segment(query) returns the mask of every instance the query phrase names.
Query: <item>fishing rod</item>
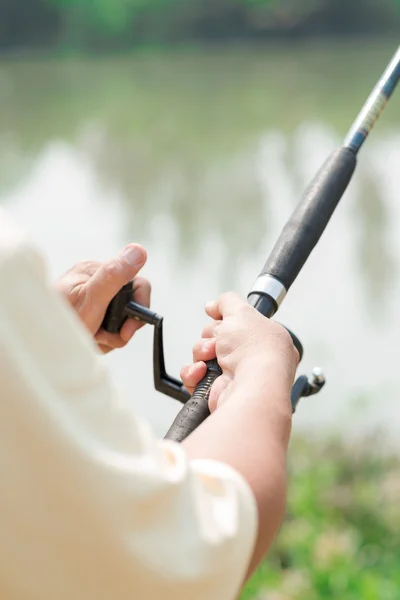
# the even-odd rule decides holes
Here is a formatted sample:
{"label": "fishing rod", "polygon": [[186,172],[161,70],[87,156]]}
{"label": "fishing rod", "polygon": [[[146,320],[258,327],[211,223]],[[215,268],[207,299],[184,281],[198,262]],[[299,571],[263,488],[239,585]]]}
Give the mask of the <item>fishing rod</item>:
{"label": "fishing rod", "polygon": [[[400,45],[350,129],[342,145],[331,154],[305,191],[297,207],[285,226],[248,296],[248,303],[269,319],[275,315],[290,288],[319,240],[349,184],[355,171],[358,153],[386,105],[400,78]],[[127,318],[141,320],[154,326],[153,364],[155,389],[184,403],[165,437],[180,443],[210,415],[208,401],[212,384],[222,373],[216,359],[207,362],[207,372],[191,397],[180,381],[168,375],[165,368],[163,344],[163,318],[156,313],[134,302],[132,282],[121,290],[108,307],[103,326],[108,332],[117,333]],[[325,379],[320,369],[314,369],[311,376],[300,376],[293,385],[291,398],[293,413],[300,398],[318,393],[325,384]],[[293,333],[289,332],[301,358],[303,353],[302,345]]]}

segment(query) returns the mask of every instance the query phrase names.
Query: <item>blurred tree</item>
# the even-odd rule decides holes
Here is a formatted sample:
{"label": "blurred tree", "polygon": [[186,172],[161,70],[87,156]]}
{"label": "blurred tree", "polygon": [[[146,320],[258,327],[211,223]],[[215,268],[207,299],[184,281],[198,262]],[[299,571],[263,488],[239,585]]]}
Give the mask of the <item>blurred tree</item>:
{"label": "blurred tree", "polygon": [[0,5],[0,49],[5,49],[14,46],[25,48],[33,45],[52,44],[56,43],[56,36],[61,23],[61,13],[52,6],[43,3],[43,0],[1,0]]}
{"label": "blurred tree", "polygon": [[0,47],[39,45],[53,46],[58,44],[79,49],[107,47],[124,47],[143,43],[181,41],[192,39],[240,39],[337,34],[397,32],[400,24],[400,0],[350,0],[237,0],[2,0],[0,7]]}
{"label": "blurred tree", "polygon": [[136,14],[148,9],[160,8],[165,4],[164,0],[49,0],[50,3],[57,7],[62,12],[67,15],[73,15],[74,19],[83,26],[93,27],[98,27],[111,33],[119,33],[130,28],[132,21]]}

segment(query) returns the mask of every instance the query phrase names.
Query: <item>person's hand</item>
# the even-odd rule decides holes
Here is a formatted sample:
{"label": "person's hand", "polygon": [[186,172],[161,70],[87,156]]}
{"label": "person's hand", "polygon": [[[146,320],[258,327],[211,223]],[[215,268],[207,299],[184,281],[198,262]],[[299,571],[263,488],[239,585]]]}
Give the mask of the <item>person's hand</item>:
{"label": "person's hand", "polygon": [[110,334],[101,327],[108,305],[124,285],[134,278],[134,298],[136,303],[149,307],[151,290],[150,284],[146,279],[136,276],[147,260],[146,250],[142,246],[135,244],[129,244],[122,252],[115,257],[103,263],[92,261],[87,261],[79,263],[72,268],[56,282],[55,287],[69,302],[89,331],[94,337],[100,349],[105,353],[117,348],[125,346],[137,330],[142,327],[143,323],[129,318],[124,324],[119,334]]}
{"label": "person's hand", "polygon": [[199,381],[205,376],[207,369],[205,362],[216,357],[223,373],[213,384],[209,400],[210,411],[212,412],[225,401],[234,382],[240,381],[247,386],[255,386],[261,390],[264,384],[268,390],[268,381],[272,379],[284,388],[289,399],[299,357],[289,333],[279,324],[264,317],[237,294],[231,292],[221,296],[217,301],[206,304],[206,312],[213,320],[203,331],[201,340],[195,344],[193,351],[193,364],[185,367],[181,371],[181,378],[188,391],[192,394]]}
{"label": "person's hand", "polygon": [[237,294],[229,293],[220,297],[218,301],[207,304],[206,311],[213,320],[203,331],[203,338],[195,345],[193,353],[194,365],[182,369],[181,374],[184,384],[191,393],[206,372],[205,362],[216,357],[223,373],[215,381],[211,389],[209,404],[212,414],[182,442],[189,459],[210,459],[230,466],[244,478],[252,491],[258,510],[258,534],[247,576],[251,574],[264,558],[277,534],[285,513],[286,489],[286,461],[292,423],[292,413],[290,394],[299,357],[289,333],[280,325],[264,317]]}

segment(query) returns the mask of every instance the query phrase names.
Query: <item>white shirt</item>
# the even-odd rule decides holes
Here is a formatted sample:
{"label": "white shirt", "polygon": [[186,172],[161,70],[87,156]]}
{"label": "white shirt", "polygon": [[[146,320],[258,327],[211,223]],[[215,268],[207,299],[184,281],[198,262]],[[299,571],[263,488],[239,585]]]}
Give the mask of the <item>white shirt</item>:
{"label": "white shirt", "polygon": [[213,461],[188,461],[183,448],[175,443],[157,440],[147,424],[139,419],[129,402],[118,395],[94,343],[73,311],[49,288],[41,258],[22,232],[0,210],[0,598],[9,600],[234,600],[243,581],[253,549],[257,526],[256,505],[250,489],[240,475],[227,466]]}

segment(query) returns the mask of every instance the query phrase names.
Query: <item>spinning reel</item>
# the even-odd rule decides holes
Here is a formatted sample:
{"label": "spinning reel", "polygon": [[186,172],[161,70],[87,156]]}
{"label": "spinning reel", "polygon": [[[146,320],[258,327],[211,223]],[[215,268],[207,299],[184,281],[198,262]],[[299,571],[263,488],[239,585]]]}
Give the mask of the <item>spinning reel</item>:
{"label": "spinning reel", "polygon": [[[173,377],[167,373],[165,365],[163,335],[163,317],[147,308],[134,302],[133,297],[133,282],[128,282],[114,298],[108,308],[102,326],[107,331],[111,333],[118,333],[127,319],[131,318],[154,326],[153,353],[153,370],[154,386],[157,391],[179,401],[182,405],[187,403],[191,396],[179,379]],[[325,384],[325,379],[320,369],[315,368],[309,377],[302,375],[296,381],[292,389],[291,398],[292,407],[294,413],[301,397],[311,396],[319,392]],[[288,330],[301,359],[303,355],[303,347],[299,340],[292,332]]]}

